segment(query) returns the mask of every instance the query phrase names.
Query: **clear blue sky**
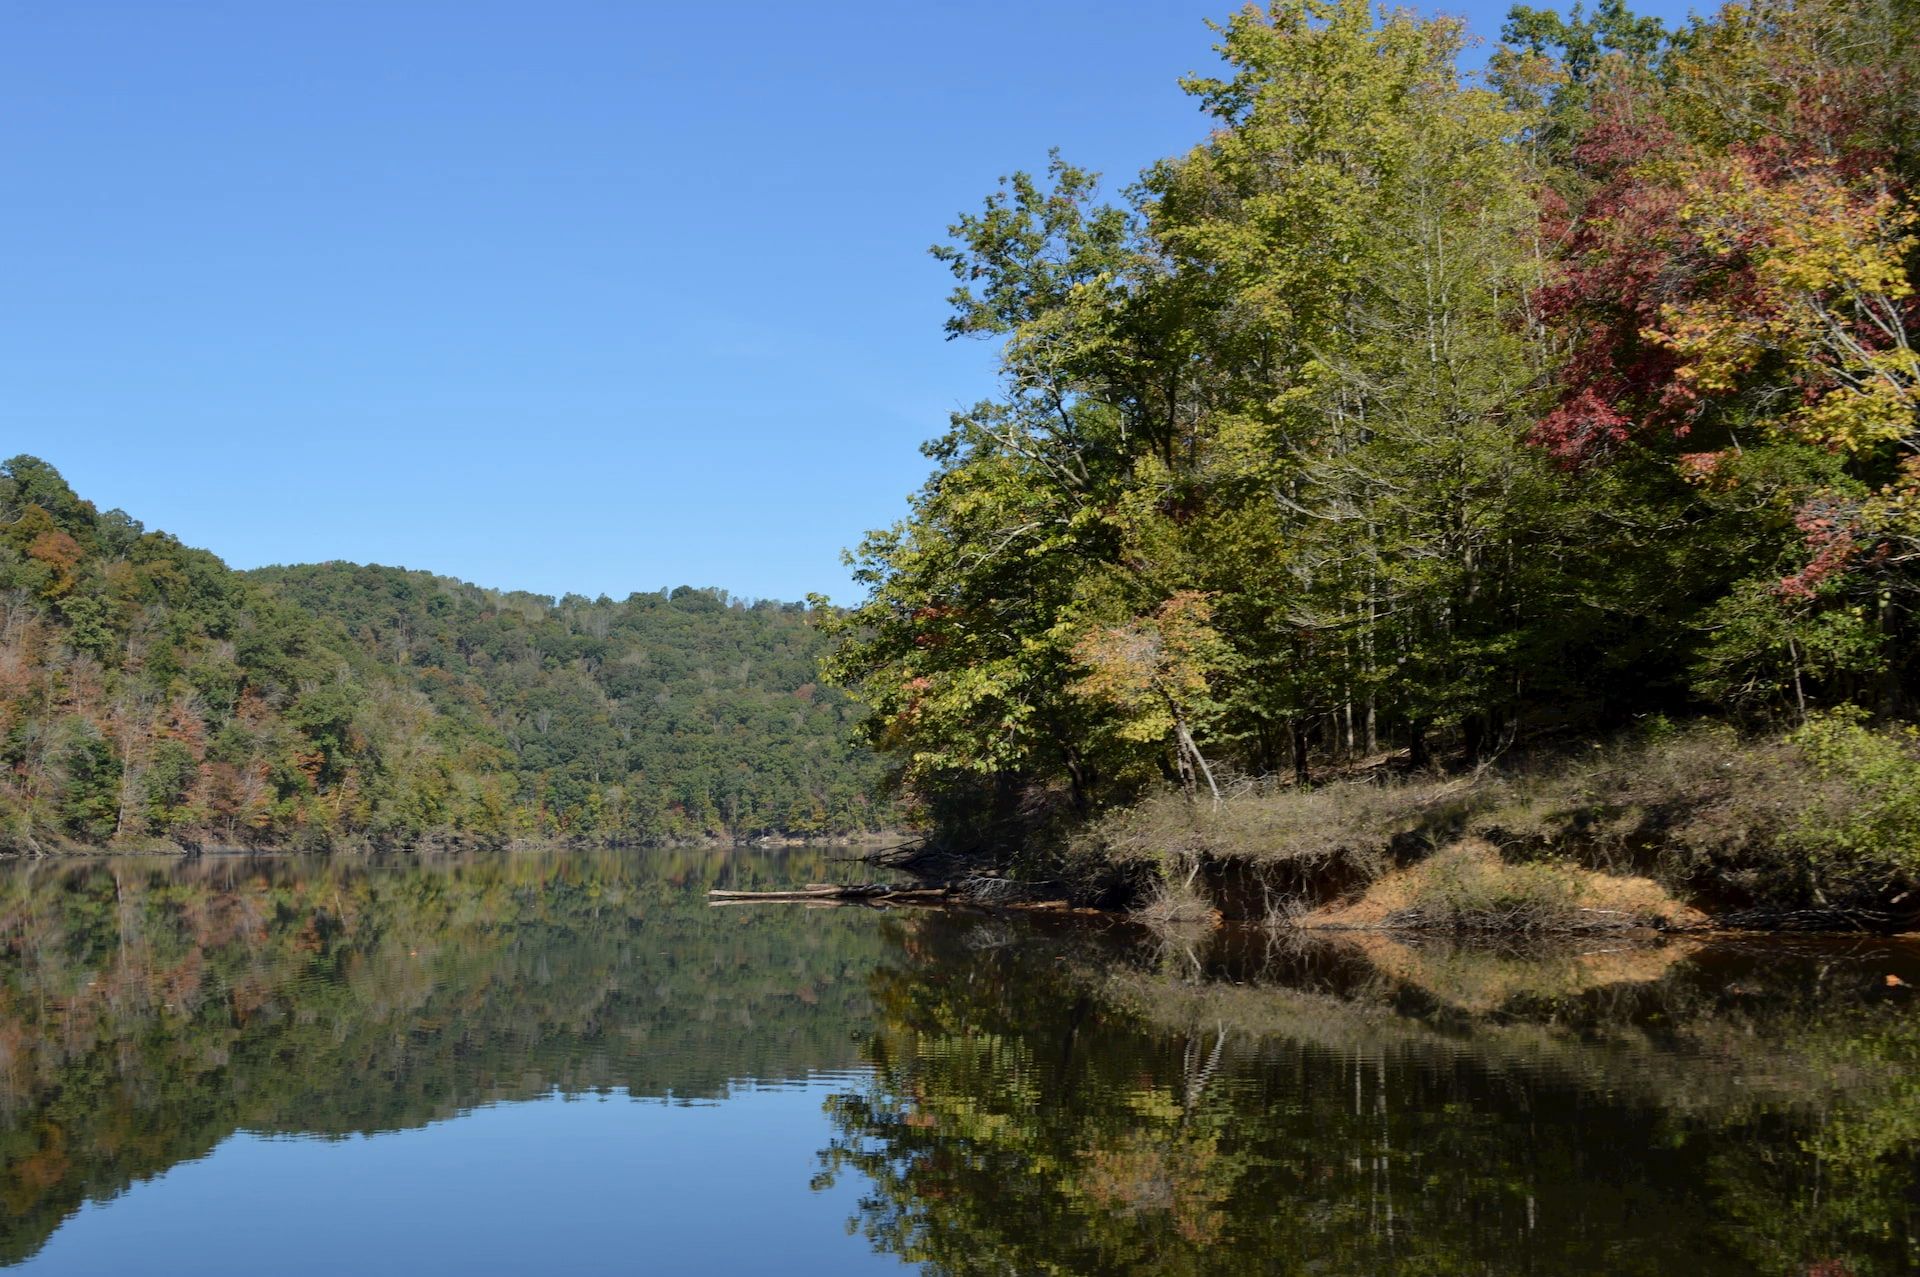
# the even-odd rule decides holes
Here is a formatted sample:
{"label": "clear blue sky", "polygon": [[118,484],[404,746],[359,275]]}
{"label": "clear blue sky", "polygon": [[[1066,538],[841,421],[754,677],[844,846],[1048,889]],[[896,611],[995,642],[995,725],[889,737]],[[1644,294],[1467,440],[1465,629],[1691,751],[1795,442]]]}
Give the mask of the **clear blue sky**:
{"label": "clear blue sky", "polygon": [[[844,3],[658,4],[635,0],[0,0],[0,456],[29,451],[56,464],[83,494],[215,551],[236,566],[340,558],[424,567],[498,587],[613,595],[689,582],[764,597],[852,593],[837,552],[898,515],[927,468],[916,445],[992,387],[989,348],[942,340],[947,275],[924,251],[1007,170],[1043,166],[1049,145],[1122,185],[1150,160],[1193,144],[1204,127],[1174,80],[1214,63],[1204,18],[1229,11],[1227,0],[861,0]],[[1492,36],[1506,3],[1447,6]],[[1640,5],[1672,20],[1684,4]]]}

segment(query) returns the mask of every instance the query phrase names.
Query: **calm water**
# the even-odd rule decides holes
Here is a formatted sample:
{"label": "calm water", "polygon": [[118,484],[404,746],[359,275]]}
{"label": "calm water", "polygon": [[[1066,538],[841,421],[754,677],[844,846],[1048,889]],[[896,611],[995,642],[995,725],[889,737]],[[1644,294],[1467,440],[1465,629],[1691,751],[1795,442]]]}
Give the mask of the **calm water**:
{"label": "calm water", "polygon": [[778,906],[707,907],[705,889],[818,881],[834,869],[817,856],[683,852],[437,858],[386,863],[284,859],[120,860],[0,868],[0,1264],[43,1273],[854,1273],[907,1268],[939,1273],[1871,1274],[1920,1269],[1920,949],[1892,942],[1487,951],[1369,941],[1305,946],[1250,932],[1181,937],[1065,920]]}

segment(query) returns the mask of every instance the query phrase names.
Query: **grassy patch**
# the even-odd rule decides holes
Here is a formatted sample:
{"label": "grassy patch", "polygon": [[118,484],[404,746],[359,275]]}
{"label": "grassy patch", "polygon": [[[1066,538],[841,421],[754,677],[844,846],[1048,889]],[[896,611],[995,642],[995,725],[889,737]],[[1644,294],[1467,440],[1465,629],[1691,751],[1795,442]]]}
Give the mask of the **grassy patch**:
{"label": "grassy patch", "polygon": [[1349,861],[1376,873],[1387,867],[1397,842],[1451,819],[1464,817],[1474,801],[1473,785],[1467,781],[1383,784],[1357,780],[1305,790],[1285,789],[1248,792],[1220,805],[1190,801],[1177,792],[1157,794],[1096,824],[1089,839],[1110,857],[1123,861],[1216,853],[1228,848],[1305,862]]}
{"label": "grassy patch", "polygon": [[1309,911],[1299,922],[1309,928],[1360,929],[1429,929],[1442,931],[1515,933],[1614,930],[1651,927],[1667,929],[1698,925],[1704,918],[1674,900],[1652,880],[1600,873],[1564,863],[1508,863],[1494,846],[1480,839],[1464,839],[1415,864],[1385,875],[1357,899]]}
{"label": "grassy patch", "polygon": [[1661,723],[1628,738],[1451,778],[1378,776],[1305,790],[1281,786],[1245,791],[1217,808],[1166,793],[1104,818],[1079,840],[1082,863],[1132,867],[1144,883],[1182,879],[1221,891],[1221,865],[1261,878],[1264,901],[1215,899],[1232,916],[1249,916],[1355,894],[1367,885],[1466,839],[1499,850],[1506,868],[1451,860],[1416,907],[1457,928],[1523,929],[1595,904],[1570,897],[1571,882],[1552,862],[1624,878],[1652,879],[1667,891],[1716,912],[1763,924],[1920,926],[1920,739],[1911,728],[1876,729],[1847,714],[1817,717],[1791,734],[1751,737],[1712,723],[1678,730]]}

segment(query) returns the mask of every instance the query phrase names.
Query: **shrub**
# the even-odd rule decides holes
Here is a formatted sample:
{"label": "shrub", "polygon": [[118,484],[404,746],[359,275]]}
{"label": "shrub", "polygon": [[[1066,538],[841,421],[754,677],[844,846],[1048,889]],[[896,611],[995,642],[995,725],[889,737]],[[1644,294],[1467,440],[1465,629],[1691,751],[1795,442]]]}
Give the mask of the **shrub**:
{"label": "shrub", "polygon": [[1826,784],[1782,841],[1785,849],[1796,854],[1813,904],[1846,907],[1874,907],[1896,902],[1920,882],[1920,731],[1910,725],[1879,732],[1866,727],[1859,712],[1848,708],[1817,716],[1788,738]]}
{"label": "shrub", "polygon": [[1464,840],[1436,854],[1422,866],[1419,883],[1406,916],[1394,921],[1443,928],[1513,932],[1571,929],[1579,925],[1586,885],[1579,871],[1547,863],[1507,864],[1492,846],[1477,840]]}
{"label": "shrub", "polygon": [[1176,876],[1158,880],[1149,891],[1146,899],[1135,911],[1135,916],[1151,925],[1171,928],[1210,926],[1219,921],[1219,914],[1205,895],[1191,881]]}

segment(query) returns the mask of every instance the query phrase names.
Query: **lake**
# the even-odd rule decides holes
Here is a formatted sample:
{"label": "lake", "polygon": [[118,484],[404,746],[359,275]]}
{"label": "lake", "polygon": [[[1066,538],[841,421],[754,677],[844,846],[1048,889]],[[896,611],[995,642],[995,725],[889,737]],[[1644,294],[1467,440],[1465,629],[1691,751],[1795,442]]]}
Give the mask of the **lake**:
{"label": "lake", "polygon": [[0,867],[0,1264],[31,1273],[933,1273],[1880,1274],[1920,1270],[1920,947],[1875,939],[1472,947],[1360,937],[1313,942],[1263,929],[1158,933],[1112,919],[789,905],[708,906],[707,888],[761,889],[851,875],[821,852],[536,852],[381,860],[223,857],[13,862]]}

